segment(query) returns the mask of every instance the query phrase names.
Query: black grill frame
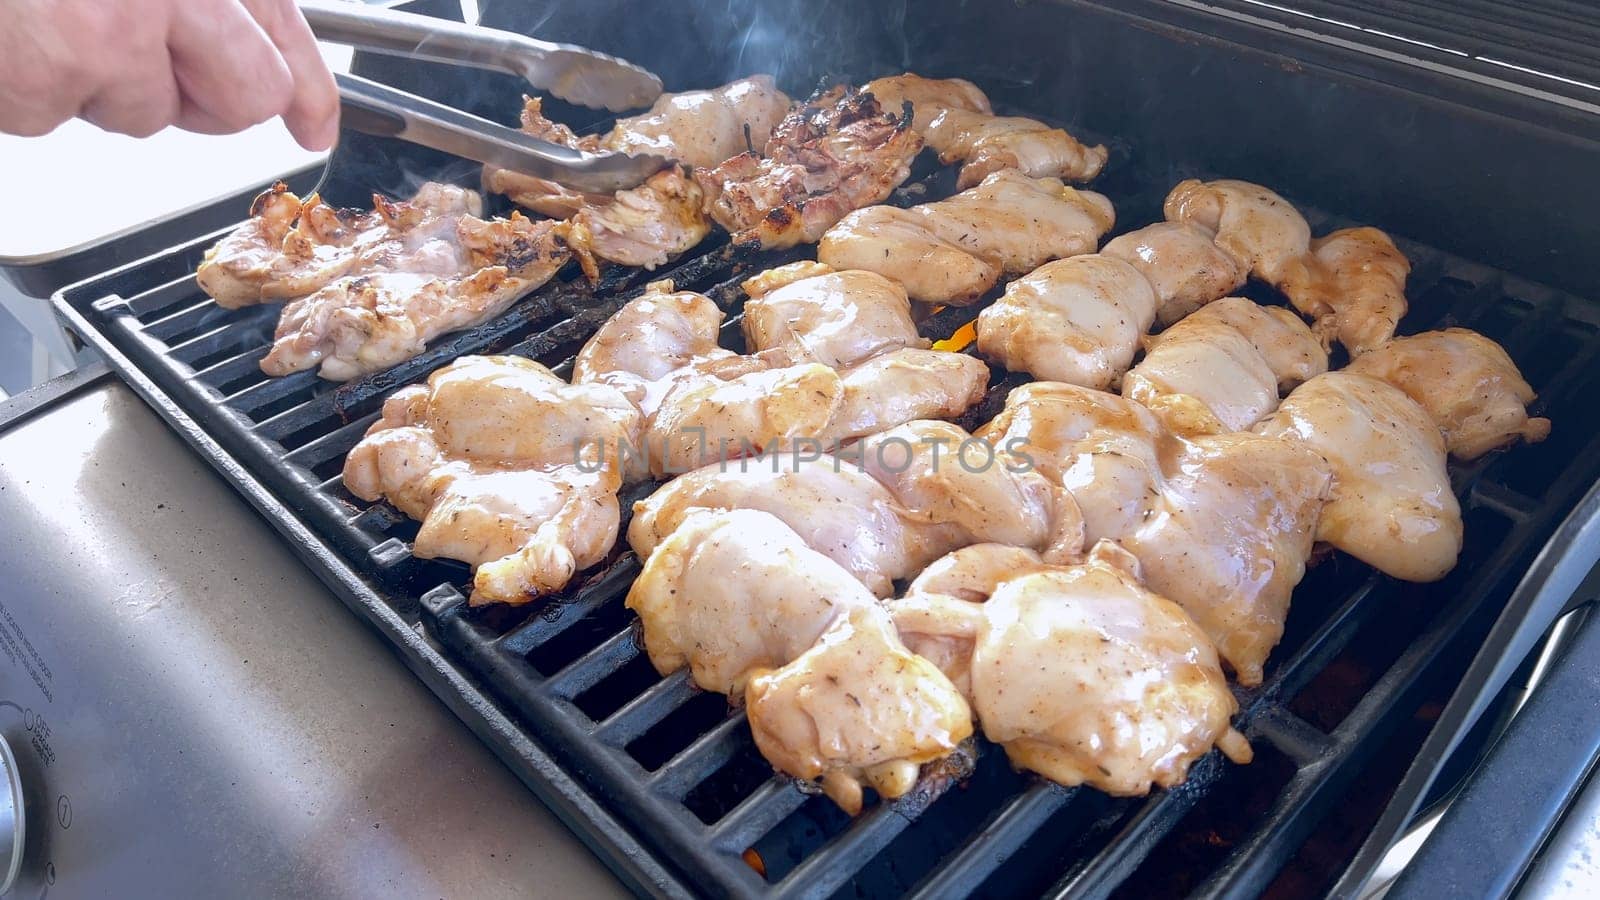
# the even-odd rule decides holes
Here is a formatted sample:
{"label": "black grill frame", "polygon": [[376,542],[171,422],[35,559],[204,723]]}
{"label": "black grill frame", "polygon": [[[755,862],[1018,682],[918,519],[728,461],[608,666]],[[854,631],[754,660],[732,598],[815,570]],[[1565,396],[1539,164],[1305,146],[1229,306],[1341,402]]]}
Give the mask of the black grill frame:
{"label": "black grill frame", "polygon": [[[416,527],[385,506],[352,505],[329,473],[375,414],[382,397],[464,352],[515,352],[557,365],[615,308],[652,278],[673,277],[679,288],[705,290],[729,312],[737,312],[739,276],[804,254],[760,254],[712,243],[662,273],[620,272],[591,289],[568,271],[494,322],[441,340],[419,358],[345,387],[324,386],[309,372],[271,381],[251,375],[260,352],[245,343],[271,326],[269,310],[224,313],[199,300],[191,274],[215,233],[63,291],[54,300],[61,316],[268,518],[340,598],[379,629],[420,677],[637,890],[669,895],[822,896],[879,890],[897,838],[936,820],[958,795],[923,793],[872,808],[848,825],[787,782],[768,778],[709,826],[678,799],[730,760],[749,760],[750,740],[737,712],[723,717],[651,774],[629,752],[628,743],[699,697],[682,674],[654,680],[597,723],[583,711],[585,692],[641,664],[635,629],[618,610],[637,563],[625,552],[548,606],[519,612],[470,610],[462,600],[465,567],[412,559],[403,546]],[[1240,726],[1258,747],[1287,762],[1290,772],[1265,817],[1198,887],[1207,895],[1259,894],[1388,734],[1412,709],[1429,676],[1500,608],[1522,569],[1600,472],[1600,433],[1584,432],[1579,400],[1600,374],[1600,306],[1411,242],[1399,242],[1416,267],[1409,286],[1414,305],[1403,332],[1456,323],[1486,330],[1528,369],[1539,344],[1561,338],[1577,350],[1562,363],[1538,359],[1540,410],[1557,419],[1553,443],[1574,451],[1560,464],[1535,447],[1451,469],[1469,519],[1468,554],[1450,579],[1434,587],[1406,587],[1341,558],[1312,571],[1297,594],[1288,634],[1261,689],[1240,692]],[[1142,800],[1117,800],[1008,773],[1000,754],[985,746],[973,783],[1006,792],[966,826],[965,840],[901,885],[920,898],[997,890],[994,875],[1030,854],[1061,863],[1044,893],[1096,897],[1110,895],[1234,769],[1214,753],[1196,765],[1186,786]],[[1313,725],[1295,703],[1318,676],[1381,628],[1398,607],[1410,609],[1415,633],[1362,699],[1329,729]],[[776,885],[768,885],[740,857],[778,827],[809,816],[823,836]],[[1117,205],[1120,231],[1139,226],[1174,179],[1116,169],[1120,151],[1101,185]],[[590,627],[595,631],[564,664],[542,673],[529,656]],[[896,201],[909,204],[949,192],[950,173],[923,171],[927,194],[901,190]],[[942,337],[976,311],[942,314],[924,324],[930,337]],[[1066,844],[1042,850],[1027,843],[1045,831],[1074,835]],[[1474,544],[1474,522],[1501,530],[1488,547]],[[1307,210],[1316,234],[1345,224]],[[1531,481],[1518,467],[1546,465]]]}

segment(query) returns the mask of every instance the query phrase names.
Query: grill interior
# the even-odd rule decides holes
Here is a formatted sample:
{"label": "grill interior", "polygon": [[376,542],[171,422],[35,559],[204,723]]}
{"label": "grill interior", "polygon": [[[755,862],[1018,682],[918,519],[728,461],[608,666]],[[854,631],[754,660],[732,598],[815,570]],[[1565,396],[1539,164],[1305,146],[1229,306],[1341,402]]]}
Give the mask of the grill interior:
{"label": "grill interior", "polygon": [[[196,289],[191,274],[212,237],[195,241],[65,293],[85,338],[112,349],[218,444],[225,464],[238,464],[286,504],[356,582],[323,573],[354,604],[381,604],[418,627],[596,801],[615,815],[676,880],[649,888],[740,896],[1142,895],[1180,891],[1249,896],[1264,891],[1396,730],[1415,715],[1431,681],[1503,604],[1521,570],[1600,469],[1600,435],[1583,402],[1600,386],[1600,304],[1511,274],[1500,260],[1524,258],[1532,248],[1500,246],[1490,265],[1440,250],[1478,247],[1450,226],[1415,228],[1415,215],[1373,216],[1370,186],[1352,191],[1343,205],[1318,172],[1282,178],[1284,143],[1257,148],[1257,163],[1208,156],[1203,133],[1191,144],[1147,121],[1138,133],[1116,128],[1125,115],[1074,114],[1089,88],[1020,90],[1014,66],[996,100],[1093,138],[1104,121],[1115,153],[1097,189],[1116,204],[1119,233],[1156,220],[1164,192],[1181,177],[1219,175],[1260,179],[1300,203],[1316,234],[1359,221],[1392,229],[1414,266],[1403,334],[1452,324],[1475,328],[1503,344],[1540,395],[1536,410],[1556,423],[1549,441],[1451,468],[1466,522],[1466,544],[1458,568],[1436,585],[1401,584],[1341,555],[1316,565],[1296,592],[1286,631],[1259,689],[1239,690],[1240,725],[1258,750],[1253,765],[1232,767],[1214,753],[1199,762],[1181,788],[1131,800],[1065,788],[1010,770],[1002,752],[980,741],[972,778],[946,789],[926,788],[850,820],[825,799],[774,776],[725,698],[696,691],[683,673],[661,679],[643,656],[632,615],[621,604],[639,563],[622,551],[558,598],[519,609],[466,607],[466,566],[412,558],[406,548],[418,525],[392,509],[355,500],[340,486],[341,463],[390,392],[464,353],[511,353],[539,360],[563,374],[587,334],[650,280],[671,277],[679,288],[707,292],[729,313],[724,345],[740,350],[738,281],[751,272],[810,255],[810,248],[763,254],[711,241],[657,273],[615,269],[593,287],[569,270],[492,323],[441,339],[423,355],[382,374],[340,386],[305,373],[269,380],[259,370],[277,310],[222,311]],[[375,186],[403,194],[416,180],[464,170],[411,148],[358,138],[341,145],[324,188],[339,203]],[[672,88],[778,66],[723,58],[715,75],[660,62],[647,49],[586,33],[551,7],[540,36],[583,41],[658,68]],[[516,96],[475,82],[469,103],[423,65],[358,57],[357,70],[507,119]],[[938,56],[920,66],[912,48],[881,47],[845,59],[860,77],[912,66],[931,74],[965,74],[985,85],[1001,59],[950,72]],[[1068,16],[1071,46],[1091,44],[1093,27],[1128,33],[1124,46],[1168,38],[1073,8],[1049,6],[1050,15]],[[954,176],[925,157],[893,202],[922,202],[952,193]],[[922,323],[925,337],[946,339],[982,306],[939,313]],[[981,420],[1021,379],[998,372]],[[1556,282],[1571,273],[1549,252],[1535,272]],[[805,71],[780,72],[786,89],[803,93]],[[954,2],[944,14],[953,24],[972,12]],[[1270,291],[1251,286],[1255,300],[1281,303]],[[624,509],[651,487],[623,493]]]}

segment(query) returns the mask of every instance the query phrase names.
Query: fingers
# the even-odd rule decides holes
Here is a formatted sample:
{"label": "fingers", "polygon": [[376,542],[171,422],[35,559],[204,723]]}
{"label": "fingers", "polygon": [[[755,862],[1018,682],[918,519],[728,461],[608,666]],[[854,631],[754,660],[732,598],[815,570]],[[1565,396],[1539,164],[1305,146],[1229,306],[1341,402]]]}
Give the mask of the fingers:
{"label": "fingers", "polygon": [[0,130],[27,135],[44,134],[72,116],[84,115],[106,128],[148,135],[169,123],[177,102],[165,48],[166,10],[87,0],[8,0],[0,3]]}
{"label": "fingers", "polygon": [[180,128],[207,133],[231,133],[282,114],[290,105],[294,91],[293,76],[274,43],[249,12],[235,0],[178,3],[167,39],[174,79],[182,100],[175,117]]}
{"label": "fingers", "polygon": [[330,147],[337,137],[339,101],[334,79],[319,51],[313,34],[293,0],[246,0],[246,7],[276,47],[292,76],[293,92],[287,107],[282,113],[285,123],[298,142],[307,149],[320,150]]}
{"label": "fingers", "polygon": [[169,59],[164,46],[151,49],[134,57],[123,77],[97,92],[84,103],[77,115],[106,130],[146,138],[176,121],[180,105],[178,89],[173,77]]}
{"label": "fingers", "polygon": [[112,14],[111,26],[122,26],[120,33],[107,33],[79,48],[82,53],[114,55],[116,60],[99,59],[101,79],[77,112],[79,116],[104,129],[144,138],[170,125],[176,118],[179,107],[179,96],[165,39],[165,29],[133,25],[136,11],[125,7]]}

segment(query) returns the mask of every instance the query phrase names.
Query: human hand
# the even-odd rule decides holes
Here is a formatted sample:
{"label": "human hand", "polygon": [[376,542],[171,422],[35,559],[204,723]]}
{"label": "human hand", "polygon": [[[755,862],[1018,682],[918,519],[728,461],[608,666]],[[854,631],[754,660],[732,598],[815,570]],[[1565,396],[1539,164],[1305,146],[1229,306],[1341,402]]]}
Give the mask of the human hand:
{"label": "human hand", "polygon": [[0,131],[29,136],[45,134],[75,115],[108,130],[144,137],[170,125],[207,134],[231,133],[280,115],[299,144],[316,151],[330,147],[337,135],[339,102],[336,87],[311,32],[293,0],[0,0]]}

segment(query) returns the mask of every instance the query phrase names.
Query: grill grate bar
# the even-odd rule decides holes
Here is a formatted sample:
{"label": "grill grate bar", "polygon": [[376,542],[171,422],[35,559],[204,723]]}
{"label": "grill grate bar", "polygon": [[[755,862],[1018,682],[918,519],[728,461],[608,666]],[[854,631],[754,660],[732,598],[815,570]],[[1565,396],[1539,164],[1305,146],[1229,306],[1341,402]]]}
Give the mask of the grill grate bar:
{"label": "grill grate bar", "polygon": [[358,442],[369,426],[380,418],[377,412],[345,424],[287,454],[285,458],[292,463],[309,469],[337,457],[342,457]]}
{"label": "grill grate bar", "polygon": [[1473,486],[1470,497],[1475,504],[1491,509],[1515,522],[1524,522],[1538,513],[1540,506],[1538,502],[1510,488],[1496,482],[1481,480]]}
{"label": "grill grate bar", "polygon": [[302,370],[284,376],[269,378],[262,373],[263,380],[239,390],[226,398],[229,406],[253,417],[257,411],[284,398],[303,391],[313,391],[321,385],[333,386],[319,378],[314,370]]}
{"label": "grill grate bar", "polygon": [[[220,315],[223,311],[211,299],[204,297],[195,301],[190,286],[181,282],[174,282],[140,297],[150,297],[164,305],[157,310],[160,314],[146,320],[145,316],[136,316],[141,320],[145,333],[159,340],[166,342],[183,333],[191,324],[192,319],[214,312]],[[163,295],[170,294],[179,295],[177,299],[169,299]],[[176,308],[179,304],[187,301],[189,305]],[[246,312],[248,308],[237,311]]]}
{"label": "grill grate bar", "polygon": [[652,787],[669,796],[680,798],[732,759],[750,740],[744,714],[741,710],[713,727],[658,770],[650,780]]}
{"label": "grill grate bar", "polygon": [[1301,767],[1307,766],[1325,757],[1327,752],[1335,743],[1331,737],[1305,720],[1280,707],[1274,706],[1268,708],[1251,723],[1251,737],[1264,739]]}
{"label": "grill grate bar", "polygon": [[619,558],[617,562],[577,590],[570,599],[563,602],[552,600],[532,613],[527,621],[506,633],[495,641],[500,650],[515,656],[525,656],[578,622],[603,605],[621,596],[642,568],[631,552]]}
{"label": "grill grate bar", "polygon": [[[604,754],[586,758],[584,765],[604,773],[618,803],[627,804],[637,818],[638,828],[658,830],[661,834],[703,834],[704,826],[682,805],[660,803],[655,789],[640,776],[642,769],[626,754],[606,746]],[[425,602],[431,632],[444,644],[487,676],[491,685],[512,685],[525,682],[533,673],[527,662],[499,651],[478,626],[473,625],[462,613],[464,601],[457,592],[451,601],[430,610]],[[503,695],[520,713],[546,725],[548,744],[560,754],[571,755],[588,740],[588,728],[581,722],[587,719],[563,702],[541,706],[527,693],[515,691]],[[730,896],[757,897],[763,882],[741,859],[719,856],[702,861],[712,870],[709,874]]]}
{"label": "grill grate bar", "polygon": [[901,811],[901,801],[879,804],[861,815],[848,831],[834,838],[794,869],[777,885],[774,895],[783,898],[812,898],[827,897],[844,884],[906,828],[910,825],[914,817]]}
{"label": "grill grate bar", "polygon": [[264,355],[263,348],[255,347],[243,350],[233,356],[212,363],[206,367],[195,370],[195,377],[221,389],[243,376],[252,375],[262,378],[267,377],[260,371],[259,364]]}
{"label": "grill grate bar", "polygon": [[[179,305],[195,303],[197,285],[193,276],[189,274],[165,281],[132,295],[125,301],[127,311],[139,321],[147,326],[181,311]],[[211,301],[203,296],[199,302],[203,304]]]}
{"label": "grill grate bar", "polygon": [[725,853],[739,854],[791,815],[809,800],[809,796],[799,790],[787,779],[775,777],[765,782],[718,821],[712,829],[714,843]]}
{"label": "grill grate bar", "polygon": [[545,689],[553,695],[565,700],[570,700],[592,687],[638,656],[641,651],[635,630],[630,627],[617,633],[546,680]]}
{"label": "grill grate bar", "polygon": [[911,896],[912,900],[934,900],[939,897],[969,895],[1020,849],[1025,840],[1040,828],[1050,817],[1063,808],[1077,795],[1077,791],[1039,779],[1009,802],[983,826],[979,834],[924,879],[922,886]]}
{"label": "grill grate bar", "polygon": [[699,693],[687,670],[679,670],[656,683],[605,719],[596,731],[596,736],[601,740],[614,745],[622,746],[637,738]]}
{"label": "grill grate bar", "polygon": [[[1047,894],[1056,897],[1105,898],[1140,865],[1160,840],[1193,806],[1201,793],[1195,789],[1186,789],[1153,795],[1146,800],[1109,842],[1106,850],[1096,854],[1084,867],[1063,877]],[[1202,765],[1215,762],[1209,755],[1191,768],[1190,779],[1196,778]]]}

